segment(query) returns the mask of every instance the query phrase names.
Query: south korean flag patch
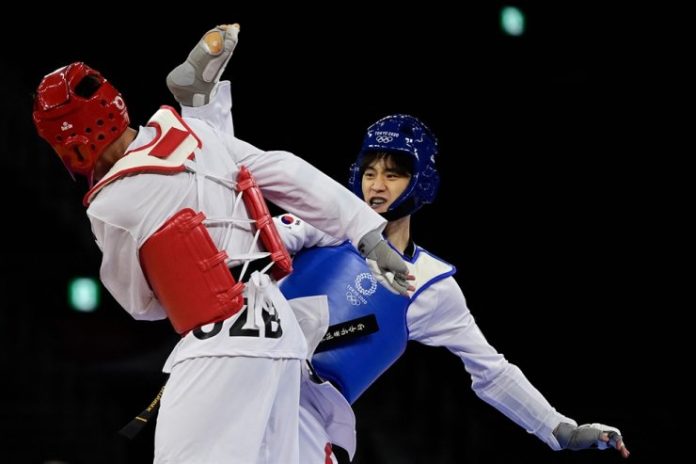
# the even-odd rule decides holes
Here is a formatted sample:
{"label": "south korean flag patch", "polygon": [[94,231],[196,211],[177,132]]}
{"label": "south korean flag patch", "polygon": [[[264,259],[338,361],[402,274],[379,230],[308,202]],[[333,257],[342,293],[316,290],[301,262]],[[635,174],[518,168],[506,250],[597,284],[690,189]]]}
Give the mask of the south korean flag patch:
{"label": "south korean flag patch", "polygon": [[300,219],[293,215],[289,214],[284,214],[280,216],[279,215],[277,223],[287,229],[292,230],[297,228],[301,226],[302,222]]}

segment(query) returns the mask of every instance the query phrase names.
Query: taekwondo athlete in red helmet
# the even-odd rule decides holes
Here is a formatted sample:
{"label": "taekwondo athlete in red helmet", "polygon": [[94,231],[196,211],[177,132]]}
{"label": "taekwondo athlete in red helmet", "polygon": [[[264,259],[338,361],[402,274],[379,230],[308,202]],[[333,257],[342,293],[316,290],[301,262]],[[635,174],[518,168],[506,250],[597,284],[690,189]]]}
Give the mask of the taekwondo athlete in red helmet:
{"label": "taekwondo athlete in red helmet", "polygon": [[555,450],[616,447],[625,458],[628,454],[618,429],[601,424],[580,425],[556,411],[515,365],[509,362],[487,342],[468,308],[462,291],[454,278],[455,267],[413,242],[410,229],[412,215],[435,198],[440,183],[435,161],[439,145],[432,131],[418,119],[410,115],[394,114],[379,120],[368,128],[356,161],[350,168],[349,186],[355,194],[388,220],[385,235],[414,277],[408,299],[393,295],[374,284],[361,258],[352,245],[330,237],[291,215],[281,216],[277,222],[284,241],[292,252],[298,252],[294,260],[294,273],[281,283],[281,289],[295,309],[298,302],[324,294],[328,300],[328,324],[319,311],[305,311],[298,316],[313,355],[303,377],[300,414],[300,450],[302,462],[337,462],[335,444],[345,449],[351,459],[356,448],[354,419],[350,405],[402,355],[409,339],[431,346],[443,346],[461,359],[472,380],[472,388],[478,396]]}
{"label": "taekwondo athlete in red helmet", "polygon": [[291,153],[280,151],[263,151],[235,137],[232,130],[230,84],[218,81],[237,43],[238,25],[216,27],[203,36],[185,60],[170,73],[166,82],[179,101],[189,104],[180,115],[171,107],[162,106],[144,127],[131,128],[123,97],[99,72],[82,63],[74,63],[45,76],[38,88],[33,115],[38,132],[54,149],[70,173],[88,177],[91,187],[84,199],[94,235],[103,255],[100,273],[105,286],[132,317],[143,320],[169,319],[181,338],[163,368],[171,374],[162,397],[155,435],[155,463],[298,462],[298,408],[301,364],[308,348],[297,321],[275,281],[291,271],[291,262],[266,207],[264,197],[303,217],[328,234],[348,239],[360,247],[378,271],[390,275],[383,280],[394,292],[406,292],[407,269],[381,236],[385,221],[346,189]]}

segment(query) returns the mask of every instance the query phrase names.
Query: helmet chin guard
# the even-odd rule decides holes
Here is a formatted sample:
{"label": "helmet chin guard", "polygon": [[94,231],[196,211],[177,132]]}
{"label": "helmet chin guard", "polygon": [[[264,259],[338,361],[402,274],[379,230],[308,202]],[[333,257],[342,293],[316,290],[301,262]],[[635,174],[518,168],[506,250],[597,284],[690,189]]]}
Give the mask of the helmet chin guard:
{"label": "helmet chin guard", "polygon": [[363,140],[362,147],[355,162],[351,165],[348,186],[358,197],[363,198],[362,185],[362,173],[360,169],[364,156],[369,153],[377,152],[408,155],[413,162],[410,182],[404,191],[389,207],[387,212],[383,214],[389,221],[412,214],[425,204],[431,203],[436,196],[439,184],[439,176],[435,164],[435,157],[438,152],[438,142],[431,130],[423,123],[413,116],[402,114],[396,114],[384,117],[370,126]]}
{"label": "helmet chin guard", "polygon": [[81,62],[75,62],[46,75],[38,86],[34,102],[33,119],[39,135],[51,145],[72,175],[78,174],[91,177],[96,161],[106,148],[112,143],[125,131],[129,124],[129,117],[125,103],[119,91],[108,82],[100,73]]}

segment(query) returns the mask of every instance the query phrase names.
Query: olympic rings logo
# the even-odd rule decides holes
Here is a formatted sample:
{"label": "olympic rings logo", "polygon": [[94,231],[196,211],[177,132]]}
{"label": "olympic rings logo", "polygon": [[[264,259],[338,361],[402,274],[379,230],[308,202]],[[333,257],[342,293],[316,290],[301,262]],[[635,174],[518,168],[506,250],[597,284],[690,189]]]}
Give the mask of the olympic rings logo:
{"label": "olympic rings logo", "polygon": [[375,138],[378,143],[388,143],[393,141],[393,137],[384,135],[380,135]]}
{"label": "olympic rings logo", "polygon": [[353,293],[350,292],[346,292],[346,296],[347,300],[351,305],[356,306],[360,304],[360,302]]}

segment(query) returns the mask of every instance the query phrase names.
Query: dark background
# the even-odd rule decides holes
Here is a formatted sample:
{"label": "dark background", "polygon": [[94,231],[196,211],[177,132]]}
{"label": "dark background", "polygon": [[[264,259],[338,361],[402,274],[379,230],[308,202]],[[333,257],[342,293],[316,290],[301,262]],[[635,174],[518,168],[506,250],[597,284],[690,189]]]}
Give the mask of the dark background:
{"label": "dark background", "polygon": [[[389,6],[317,3],[312,10],[269,6],[236,11],[235,5],[193,5],[188,9],[146,19],[135,5],[111,14],[43,10],[20,34],[3,27],[0,61],[0,151],[6,171],[2,183],[5,241],[2,254],[0,360],[4,389],[0,411],[0,462],[151,463],[153,427],[129,443],[114,433],[149,403],[163,381],[159,369],[176,339],[167,322],[135,322],[107,294],[97,312],[83,315],[69,310],[65,288],[73,275],[97,276],[100,258],[80,202],[86,184],[71,181],[48,145],[38,138],[31,123],[31,94],[44,74],[79,59],[102,71],[124,93],[134,123],[144,123],[160,104],[175,104],[163,83],[167,72],[182,60],[203,33],[218,22],[241,22],[240,43],[225,75],[234,83],[236,135],[262,148],[291,150],[341,181],[356,155],[365,127],[386,114],[406,111],[424,120],[440,138],[442,186],[437,203],[415,215],[415,241],[458,266],[457,279],[482,330],[493,345],[519,366],[556,408],[581,423],[599,421],[620,427],[633,454],[629,462],[670,462],[694,431],[693,424],[678,425],[691,409],[685,385],[692,366],[683,359],[691,329],[677,317],[694,305],[677,297],[692,267],[680,242],[690,211],[686,208],[689,147],[677,144],[675,138],[689,125],[672,115],[693,108],[687,104],[677,19],[687,13],[676,7],[589,4],[585,2],[510,2],[526,11],[528,32],[522,37],[504,36],[498,25],[499,1],[479,1],[442,9],[430,4]],[[404,357],[357,402],[359,448],[356,463],[620,462],[617,452],[554,452],[475,397],[459,360],[445,351],[412,344]]]}

